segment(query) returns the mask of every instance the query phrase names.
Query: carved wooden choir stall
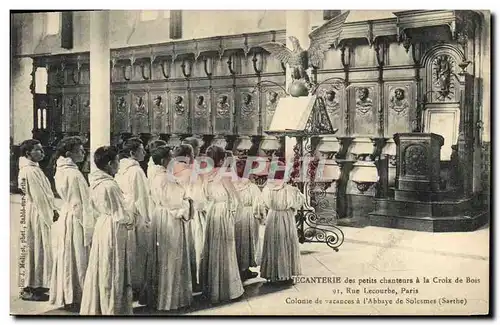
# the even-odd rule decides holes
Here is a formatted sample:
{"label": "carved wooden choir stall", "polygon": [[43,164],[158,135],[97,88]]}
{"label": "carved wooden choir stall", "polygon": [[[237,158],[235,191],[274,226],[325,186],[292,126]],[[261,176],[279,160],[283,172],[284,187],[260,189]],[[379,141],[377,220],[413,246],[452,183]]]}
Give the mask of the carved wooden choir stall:
{"label": "carved wooden choir stall", "polygon": [[[479,194],[473,190],[473,152],[481,145],[476,122],[480,119],[474,108],[477,100],[476,82],[471,63],[475,60],[474,42],[478,34],[479,20],[474,12],[441,10],[423,11],[394,12],[395,18],[347,23],[319,66],[314,66],[311,82],[331,125],[332,132],[309,135],[308,153],[317,158],[325,158],[322,181],[311,186],[316,212],[316,222],[331,224],[369,225],[431,231],[457,231],[474,229],[484,223]],[[204,143],[202,151],[212,143],[221,143],[236,155],[284,156],[284,135],[267,133],[280,99],[288,96],[285,87],[286,66],[260,45],[271,42],[285,44],[285,30],[240,35],[217,37],[111,50],[111,133],[114,144],[132,135],[139,135],[146,141],[159,137],[173,144],[188,136],[198,136]],[[34,68],[45,67],[48,71],[48,94],[34,96],[34,134],[48,146],[66,134],[89,134],[89,54],[82,53],[34,58]],[[37,124],[40,114],[47,114],[47,126]],[[291,106],[289,114],[295,114]]]}

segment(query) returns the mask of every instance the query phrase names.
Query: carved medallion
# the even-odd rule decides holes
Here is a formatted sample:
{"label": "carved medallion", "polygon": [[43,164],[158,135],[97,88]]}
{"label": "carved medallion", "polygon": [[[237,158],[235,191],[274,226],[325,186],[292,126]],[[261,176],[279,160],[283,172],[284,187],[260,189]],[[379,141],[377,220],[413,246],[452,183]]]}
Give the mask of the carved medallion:
{"label": "carved medallion", "polygon": [[391,92],[391,96],[389,102],[389,108],[393,110],[398,114],[406,113],[407,108],[409,108],[409,103],[406,97],[405,90],[402,88],[396,88],[392,91]]}
{"label": "carved medallion", "polygon": [[186,110],[183,97],[179,95],[176,95],[174,99],[174,108],[177,115],[184,115],[184,114]]}
{"label": "carved medallion", "polygon": [[273,91],[269,91],[267,94],[266,109],[267,112],[270,112],[274,114],[275,111],[278,103],[279,98],[279,94],[277,92]]}
{"label": "carved medallion", "polygon": [[340,106],[339,104],[339,100],[337,95],[337,91],[338,91],[336,88],[332,87],[332,89],[323,89],[321,93],[322,98],[323,97],[326,108],[327,111],[329,115],[332,115],[337,112]]}
{"label": "carved medallion", "polygon": [[217,102],[217,115],[220,117],[226,117],[229,115],[230,109],[230,105],[228,102],[228,96],[226,95],[220,95]]}
{"label": "carved medallion", "polygon": [[207,116],[208,110],[208,108],[205,96],[203,95],[199,95],[196,99],[195,108],[194,112],[196,117],[202,117]]}
{"label": "carved medallion", "polygon": [[449,55],[443,54],[435,58],[432,63],[432,70],[433,90],[437,92],[436,99],[439,101],[452,100],[454,96],[454,84],[452,81],[452,77],[455,73],[455,63],[453,58]]}
{"label": "carved medallion", "polygon": [[370,89],[365,87],[362,87],[357,89],[356,110],[360,114],[364,115],[368,113],[372,110],[373,104],[373,100],[369,97],[371,96]]}
{"label": "carved medallion", "polygon": [[404,152],[404,174],[407,175],[416,175],[416,176],[420,175],[424,176],[428,174],[427,157],[427,153],[426,148],[421,145],[409,145]]}

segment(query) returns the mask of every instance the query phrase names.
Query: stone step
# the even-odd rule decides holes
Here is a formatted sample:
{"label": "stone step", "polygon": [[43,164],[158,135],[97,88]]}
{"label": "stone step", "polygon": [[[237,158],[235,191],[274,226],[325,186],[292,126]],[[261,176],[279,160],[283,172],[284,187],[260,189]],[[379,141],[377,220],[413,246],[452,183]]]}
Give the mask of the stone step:
{"label": "stone step", "polygon": [[443,217],[464,214],[468,211],[473,211],[473,200],[471,199],[440,202],[426,202],[404,201],[399,201],[392,199],[380,199],[376,198],[374,201],[374,211],[380,211],[380,214],[391,215],[402,215],[426,217]]}
{"label": "stone step", "polygon": [[402,215],[389,215],[376,211],[370,214],[370,225],[378,227],[392,228],[409,230],[433,232],[456,232],[473,231],[488,223],[488,215],[487,211],[475,211],[474,215],[459,215],[439,217],[430,217]]}

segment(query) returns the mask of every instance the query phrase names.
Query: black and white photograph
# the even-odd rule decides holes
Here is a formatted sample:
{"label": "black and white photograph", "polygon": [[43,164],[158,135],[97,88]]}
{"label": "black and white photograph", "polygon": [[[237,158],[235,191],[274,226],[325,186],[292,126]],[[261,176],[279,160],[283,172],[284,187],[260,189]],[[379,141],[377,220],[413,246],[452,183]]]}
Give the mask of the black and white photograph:
{"label": "black and white photograph", "polygon": [[8,224],[9,276],[9,315],[75,316],[491,316],[491,130],[491,14],[489,10],[384,9],[315,10],[260,9],[56,10],[10,10],[10,93],[9,97],[10,167]]}

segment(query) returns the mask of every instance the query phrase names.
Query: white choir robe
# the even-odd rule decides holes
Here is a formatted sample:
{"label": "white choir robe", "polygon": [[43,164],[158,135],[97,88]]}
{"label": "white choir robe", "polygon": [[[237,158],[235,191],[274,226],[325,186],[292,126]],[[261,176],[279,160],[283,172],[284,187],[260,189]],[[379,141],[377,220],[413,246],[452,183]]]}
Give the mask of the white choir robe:
{"label": "white choir robe", "polygon": [[248,179],[241,179],[233,182],[241,202],[241,208],[235,216],[235,237],[237,258],[240,271],[244,271],[257,266],[257,251],[259,246],[258,242],[259,238],[259,228],[261,216],[259,213],[254,213],[255,209],[254,206],[257,200],[256,199],[260,197],[261,191],[258,186],[253,183]]}
{"label": "white choir robe", "polygon": [[81,315],[133,315],[132,303],[132,292],[130,268],[131,261],[127,257],[129,247],[128,243],[129,231],[126,225],[133,225],[135,221],[125,208],[123,195],[115,180],[111,176],[100,170],[96,170],[89,175],[90,187],[90,192],[92,207],[96,210],[97,218],[95,225],[88,265],[85,279],[80,312]]}
{"label": "white choir robe", "polygon": [[167,170],[162,166],[153,181],[152,195],[155,205],[156,257],[155,288],[157,292],[154,292],[156,309],[161,310],[172,310],[191,305],[192,300],[192,284],[190,252],[186,228],[184,224],[192,218],[192,212],[184,184],[178,179],[167,177]]}
{"label": "white choir robe", "polygon": [[[156,165],[151,157],[148,163],[147,173],[147,177],[150,191],[150,196],[152,189],[153,185],[153,181],[156,175],[163,167],[160,165]],[[149,210],[151,214],[152,212],[151,221],[152,233],[154,233],[155,221],[154,214],[155,208],[155,204],[151,197],[150,202],[150,206]],[[155,244],[154,241],[153,239],[153,244]]]}
{"label": "white choir robe", "polygon": [[270,281],[283,281],[288,280],[301,273],[299,243],[295,219],[295,213],[305,202],[305,197],[297,188],[287,184],[282,181],[273,181],[269,180],[263,189],[259,201],[258,212],[263,213],[263,209],[268,210],[266,220],[266,224],[262,250],[262,257],[260,269],[260,276]]}
{"label": "white choir robe", "polygon": [[32,161],[25,157],[19,157],[19,168],[18,183],[25,196],[26,202],[25,208],[26,214],[26,232],[27,252],[25,262],[25,277],[24,279],[25,287],[38,288],[38,287],[49,288],[53,262],[51,235],[51,228],[53,224],[54,210],[56,210],[54,197],[51,186],[49,181],[37,163]]}
{"label": "white choir robe", "polygon": [[161,171],[162,166],[158,165],[156,165],[151,157],[149,160],[148,164],[147,173],[147,177],[150,188],[152,188],[152,184],[156,174],[160,171]]}
{"label": "white choir robe", "polygon": [[93,210],[90,204],[89,188],[87,182],[78,168],[71,158],[59,157],[56,163],[55,183],[56,189],[63,202],[58,220],[52,227],[52,238],[55,243],[53,255],[54,261],[52,272],[50,291],[50,303],[58,305],[80,303],[88,261],[88,257],[95,219]]}
{"label": "white choir robe", "polygon": [[203,194],[207,203],[205,207],[207,215],[207,222],[204,246],[200,266],[200,282],[204,295],[213,303],[231,300],[240,297],[244,292],[237,261],[235,240],[234,215],[238,213],[239,205],[239,199],[235,189],[230,178],[217,176],[217,170],[214,170],[211,174],[204,177]]}
{"label": "white choir robe", "polygon": [[136,226],[134,231],[130,232],[129,245],[128,253],[131,263],[132,285],[135,293],[139,295],[139,300],[142,304],[147,297],[145,290],[151,279],[153,267],[153,263],[151,251],[153,243],[152,241],[151,214],[150,210],[151,204],[150,190],[148,181],[144,172],[139,164],[135,159],[125,158],[120,160],[119,168],[115,178],[125,197],[126,207],[136,220]]}
{"label": "white choir robe", "polygon": [[193,201],[194,214],[192,220],[186,225],[189,231],[188,236],[188,241],[190,245],[192,263],[193,283],[199,284],[199,272],[200,266],[206,231],[206,214],[204,210],[204,206],[206,202],[203,193],[203,184],[201,175],[193,173],[193,169],[197,167],[194,164],[198,164],[196,160],[193,165],[181,175],[176,176],[180,176],[187,187],[188,195]]}

